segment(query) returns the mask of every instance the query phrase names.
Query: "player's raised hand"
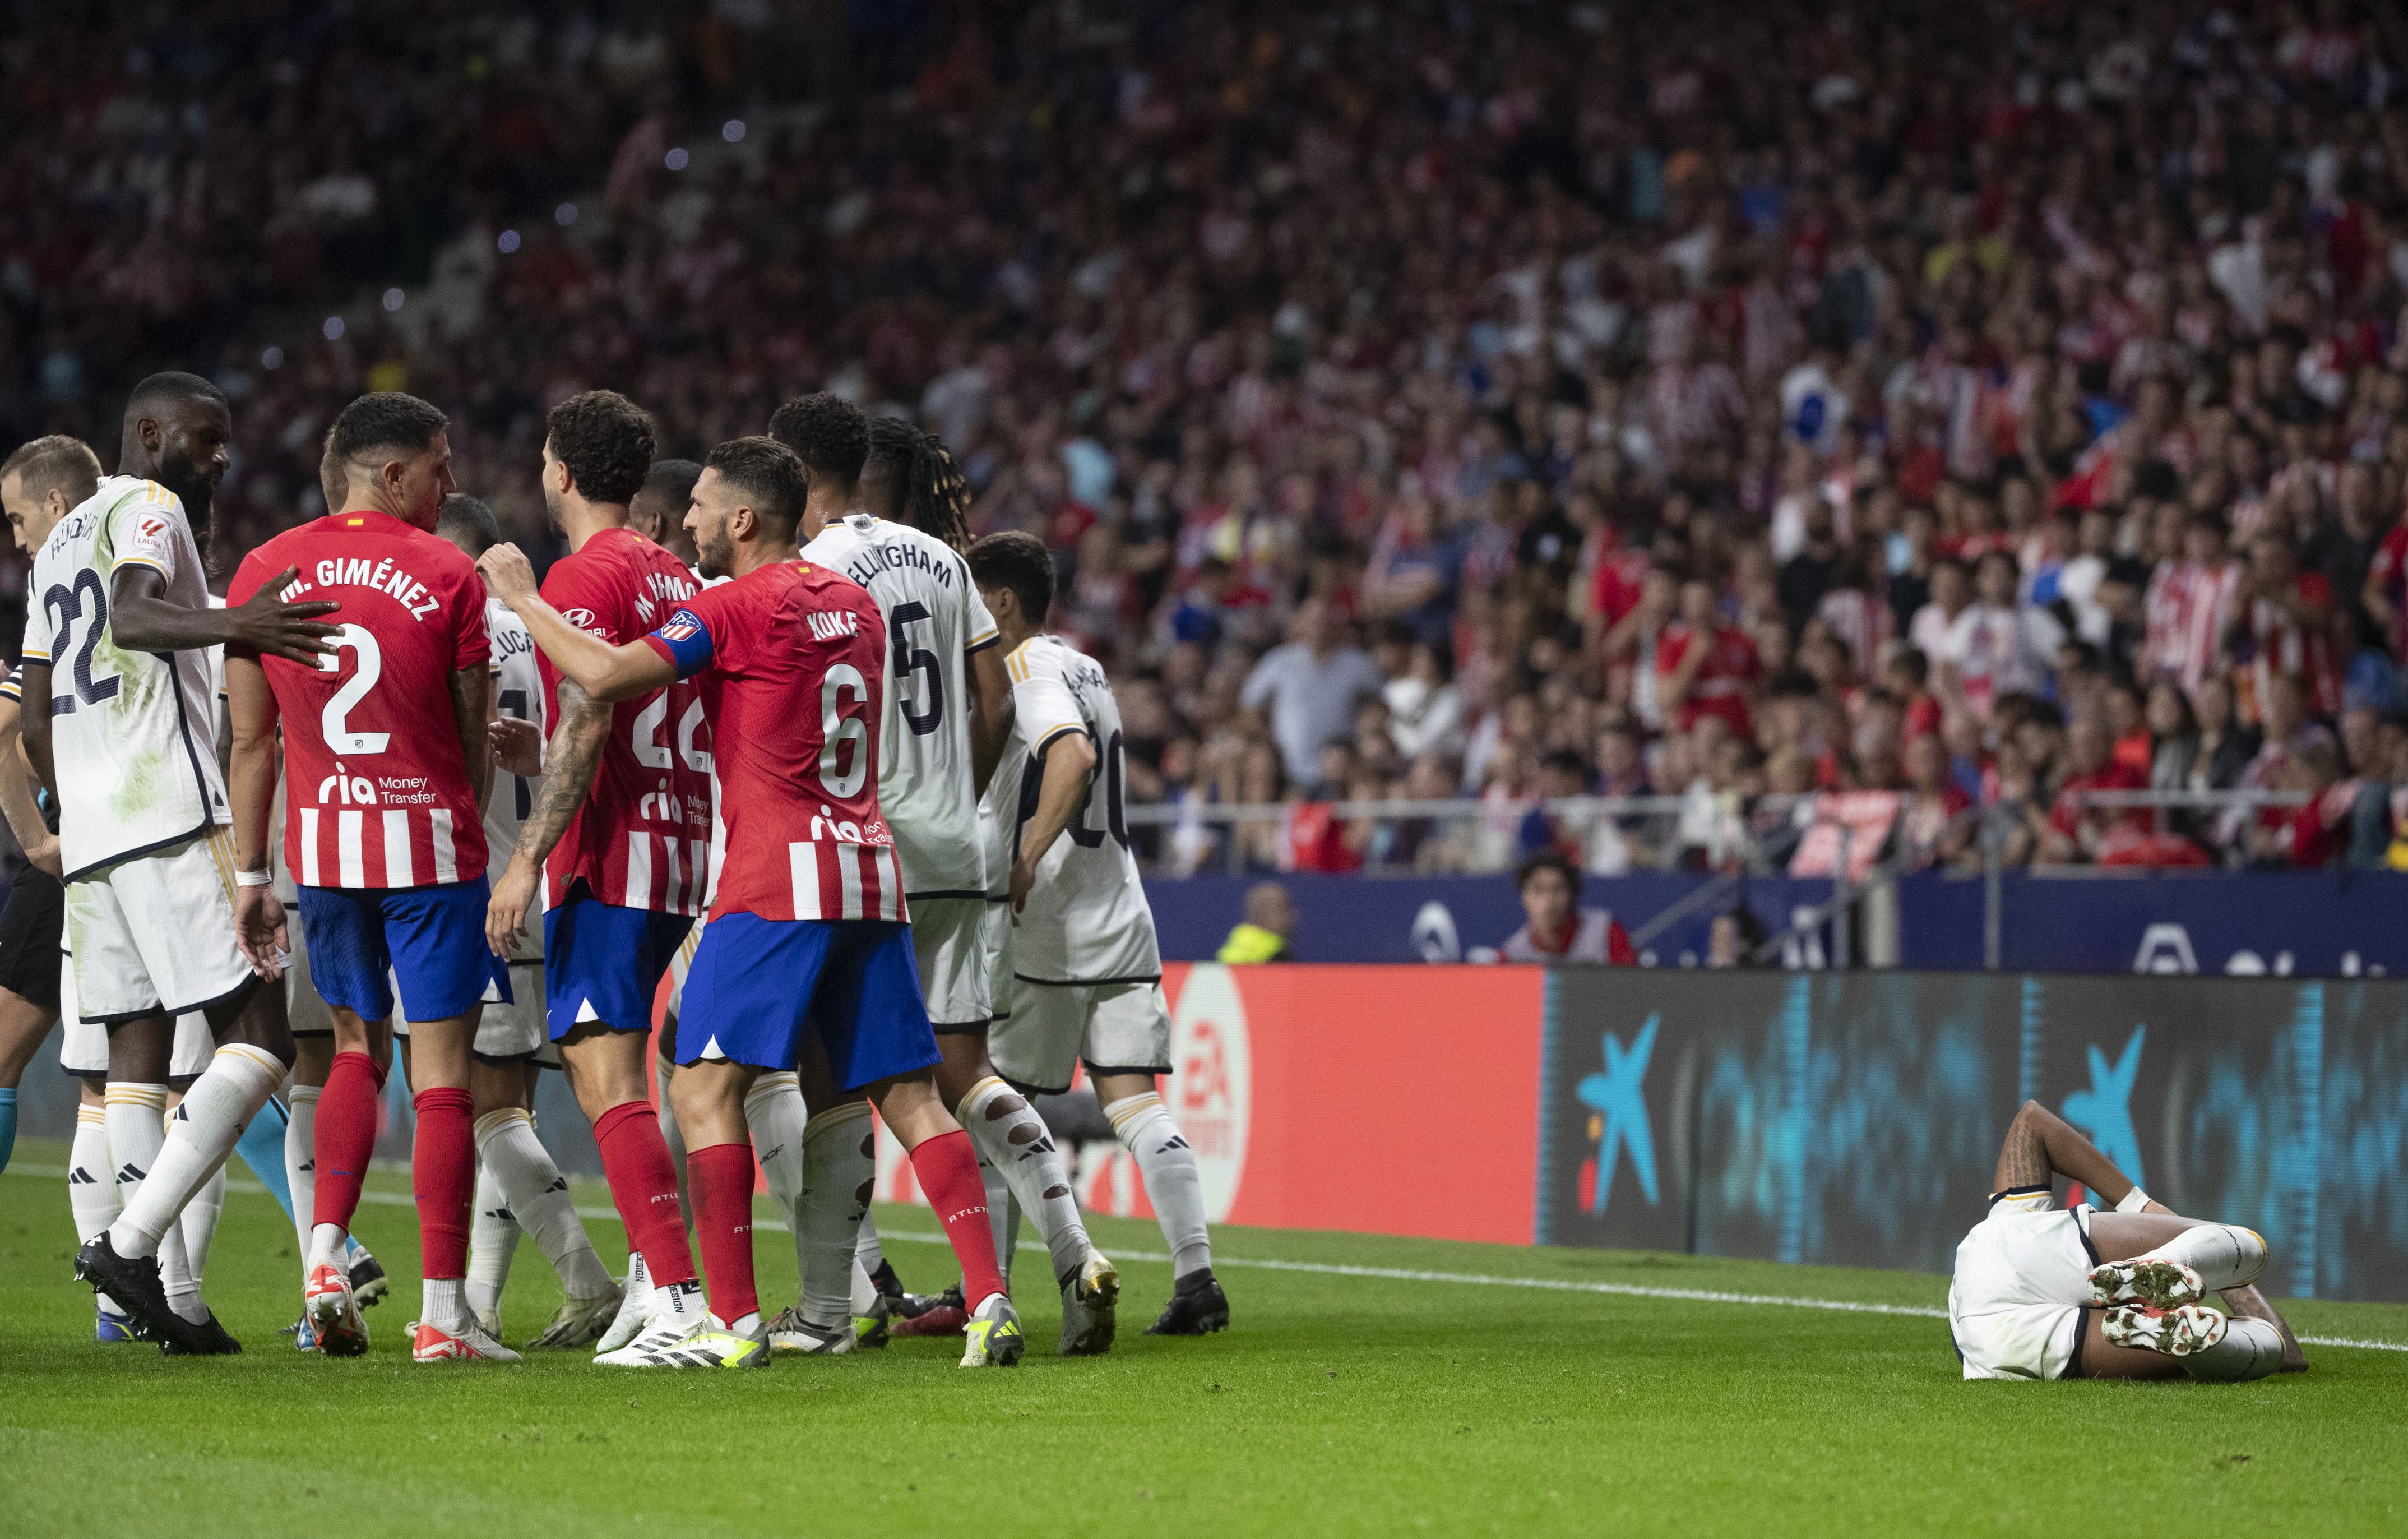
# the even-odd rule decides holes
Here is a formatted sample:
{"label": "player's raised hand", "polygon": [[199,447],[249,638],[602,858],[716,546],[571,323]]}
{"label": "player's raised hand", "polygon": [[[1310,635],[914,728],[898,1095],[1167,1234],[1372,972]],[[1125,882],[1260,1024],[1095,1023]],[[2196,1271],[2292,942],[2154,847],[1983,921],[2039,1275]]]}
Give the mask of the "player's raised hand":
{"label": "player's raised hand", "polygon": [[290,567],[262,585],[245,604],[228,611],[232,640],[254,650],[263,656],[274,656],[308,666],[318,666],[320,656],[337,651],[330,640],[341,629],[316,618],[335,612],[341,606],[331,599],[287,603],[280,597],[298,577],[298,567]]}
{"label": "player's raised hand", "polygon": [[489,741],[496,769],[504,772],[528,779],[539,777],[543,773],[544,744],[541,732],[534,723],[505,715],[489,723]]}
{"label": "player's raised hand", "polygon": [[236,913],[238,948],[258,977],[271,982],[281,977],[290,956],[286,911],[270,885],[248,885],[236,888]]}
{"label": "player's raised hand", "polygon": [[486,933],[490,950],[497,957],[508,959],[526,934],[526,914],[535,891],[536,870],[530,864],[513,858],[494,885],[486,921]]}
{"label": "player's raised hand", "polygon": [[491,596],[508,605],[514,605],[523,598],[535,596],[538,591],[534,571],[526,557],[513,543],[504,542],[489,548],[476,563]]}

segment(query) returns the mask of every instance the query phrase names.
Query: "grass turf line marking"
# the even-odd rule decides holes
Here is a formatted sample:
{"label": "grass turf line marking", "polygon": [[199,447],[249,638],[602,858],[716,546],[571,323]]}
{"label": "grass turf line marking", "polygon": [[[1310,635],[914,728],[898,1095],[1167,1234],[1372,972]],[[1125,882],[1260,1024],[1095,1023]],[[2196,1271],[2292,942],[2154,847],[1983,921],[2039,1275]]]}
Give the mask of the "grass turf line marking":
{"label": "grass turf line marking", "polygon": [[[1305,1273],[1468,1286],[1517,1287],[1676,1301],[1814,1309],[1826,1311],[1945,1319],[1942,1308],[1574,1280],[1503,1276],[1488,1274],[1215,1256],[1213,1265]],[[2401,1352],[2408,1352],[2408,1343],[2337,1337],[2299,1336],[2301,1345]],[[880,1240],[950,1245],[943,1233],[880,1230]],[[366,1191],[360,1196],[364,1203],[415,1208],[415,1198],[405,1194]],[[620,1221],[615,1207],[576,1206],[573,1210],[580,1219]],[[69,1173],[64,1167],[16,1166],[9,1172],[63,1179]],[[1120,1259],[1167,1264],[1173,1259],[1166,1254],[1121,1250]],[[228,1179],[227,1192],[266,1195],[268,1190],[259,1183]],[[753,1229],[790,1233],[781,1220],[758,1218]],[[1018,1249],[1041,1252],[1047,1249],[1040,1242],[1021,1241]]]}

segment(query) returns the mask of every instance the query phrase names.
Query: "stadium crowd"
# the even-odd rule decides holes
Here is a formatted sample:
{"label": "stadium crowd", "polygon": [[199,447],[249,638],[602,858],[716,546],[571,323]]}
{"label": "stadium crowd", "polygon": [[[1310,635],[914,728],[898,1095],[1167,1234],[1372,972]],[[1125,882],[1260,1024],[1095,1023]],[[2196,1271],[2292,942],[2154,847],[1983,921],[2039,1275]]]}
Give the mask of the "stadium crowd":
{"label": "stadium crowd", "polygon": [[[1578,5],[859,7],[830,48],[831,7],[737,0],[693,18],[650,4],[317,8],[200,2],[166,21],[19,6],[6,81],[21,124],[0,169],[0,412],[14,438],[94,426],[149,367],[201,367],[236,399],[239,453],[219,499],[221,561],[317,511],[320,437],[357,391],[407,388],[452,414],[459,477],[534,551],[549,543],[536,482],[545,410],[585,387],[619,387],[655,413],[665,453],[760,430],[778,400],[823,386],[941,434],[976,493],[972,528],[1039,534],[1064,573],[1053,626],[1111,669],[1126,726],[1131,801],[1295,803],[1280,821],[1145,833],[1161,860],[1312,869],[1463,869],[1562,844],[1594,870],[1778,858],[1797,819],[1764,794],[1890,791],[1909,858],[1971,863],[1984,806],[2008,862],[2382,864],[2408,811],[2408,22],[2381,5],[1823,7],[1754,0],[1677,9]],[[2148,788],[2303,792],[2296,806],[2150,812],[2085,804],[2082,793]],[[1529,800],[1590,793],[1682,796],[1681,811],[1552,818]],[[1489,818],[1334,817],[1326,803],[1485,798]]]}

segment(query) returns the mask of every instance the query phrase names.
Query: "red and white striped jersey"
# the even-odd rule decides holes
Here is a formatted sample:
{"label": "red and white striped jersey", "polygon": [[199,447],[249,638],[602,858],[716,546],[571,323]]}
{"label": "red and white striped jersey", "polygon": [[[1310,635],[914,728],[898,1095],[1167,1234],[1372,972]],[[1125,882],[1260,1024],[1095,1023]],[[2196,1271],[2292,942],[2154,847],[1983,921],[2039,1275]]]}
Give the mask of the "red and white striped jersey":
{"label": "red and white striped jersey", "polygon": [[901,868],[876,798],[886,629],[868,591],[830,568],[797,561],[776,564],[697,594],[645,640],[698,686],[712,737],[717,813],[713,830],[715,882],[710,916],[746,912],[771,920],[907,920]]}
{"label": "red and white striped jersey", "polygon": [[2179,680],[2186,692],[2194,692],[2221,660],[2225,631],[2230,620],[2244,568],[2237,562],[2214,567],[2171,561],[2159,564],[2146,591],[2145,677],[2171,676]]}
{"label": "red and white striped jersey", "polygon": [[486,870],[488,847],[454,716],[450,682],[454,671],[488,669],[484,587],[468,558],[449,542],[380,512],[356,511],[330,515],[280,534],[245,556],[228,587],[228,603],[239,606],[289,566],[300,573],[283,596],[292,602],[331,598],[342,606],[326,619],[341,626],[336,652],[316,668],[272,657],[259,658],[281,715],[286,784],[285,858],[294,877],[305,887],[405,888],[476,881]]}
{"label": "red and white striped jersey", "polygon": [[[706,892],[711,824],[710,735],[699,689],[682,680],[661,691],[617,704],[590,790],[545,862],[542,899],[547,910],[566,900],[580,881],[601,903],[684,915],[701,913]],[[542,597],[575,626],[613,645],[628,644],[657,626],[697,591],[691,572],[666,550],[625,528],[604,529],[552,566],[542,585]],[[559,724],[560,670],[539,654],[546,723]]]}

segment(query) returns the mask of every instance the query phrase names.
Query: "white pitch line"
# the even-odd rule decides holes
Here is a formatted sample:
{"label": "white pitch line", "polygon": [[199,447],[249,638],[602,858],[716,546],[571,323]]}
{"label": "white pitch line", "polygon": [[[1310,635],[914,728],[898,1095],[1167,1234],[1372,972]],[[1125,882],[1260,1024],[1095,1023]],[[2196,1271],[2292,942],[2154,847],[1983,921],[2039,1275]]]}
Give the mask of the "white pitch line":
{"label": "white pitch line", "polygon": [[[1944,1308],[1598,1282],[1215,1256],[1213,1265],[1314,1274],[1466,1286],[1514,1287],[1675,1301],[1784,1307],[1924,1318],[1947,1318]],[[2300,1336],[2301,1345],[2408,1353],[2408,1343],[2342,1337]],[[950,1244],[943,1233],[881,1229],[880,1241]],[[364,1191],[360,1201],[371,1204],[415,1207],[415,1198],[400,1193]],[[573,1211],[582,1219],[620,1221],[615,1207],[576,1206]],[[64,1167],[15,1166],[7,1172],[63,1179],[68,1173]],[[1114,1253],[1122,1259],[1168,1264],[1168,1254],[1125,1250]],[[228,1179],[227,1191],[265,1195],[268,1190],[259,1183]],[[753,1228],[775,1232],[791,1232],[781,1220],[756,1217]],[[1023,1240],[1017,1245],[1020,1250],[1045,1252],[1042,1243]]]}

